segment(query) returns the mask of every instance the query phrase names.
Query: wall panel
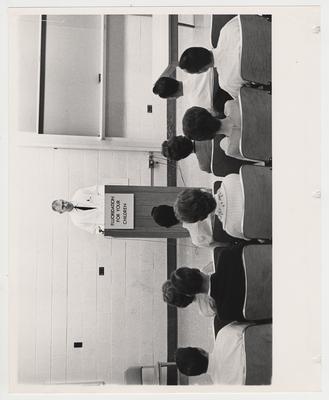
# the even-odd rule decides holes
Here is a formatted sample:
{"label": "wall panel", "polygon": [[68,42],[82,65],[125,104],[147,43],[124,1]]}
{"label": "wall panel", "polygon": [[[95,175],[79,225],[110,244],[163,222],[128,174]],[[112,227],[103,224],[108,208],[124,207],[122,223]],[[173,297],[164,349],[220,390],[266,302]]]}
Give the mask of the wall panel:
{"label": "wall panel", "polygon": [[[75,227],[67,214],[60,215],[52,211],[51,202],[58,198],[69,199],[78,188],[96,184],[125,183],[149,185],[148,152],[105,152],[59,149],[27,148],[17,151],[20,162],[15,171],[18,200],[13,203],[17,205],[15,245],[18,275],[19,303],[19,381],[29,383],[53,383],[103,380],[109,383],[124,383],[124,370],[131,365],[151,364],[159,359],[164,360],[166,353],[166,309],[158,289],[166,275],[165,242],[140,240],[121,240],[92,235]],[[74,342],[83,342],[83,348],[74,348]],[[99,275],[99,267],[104,267],[104,275]]]}

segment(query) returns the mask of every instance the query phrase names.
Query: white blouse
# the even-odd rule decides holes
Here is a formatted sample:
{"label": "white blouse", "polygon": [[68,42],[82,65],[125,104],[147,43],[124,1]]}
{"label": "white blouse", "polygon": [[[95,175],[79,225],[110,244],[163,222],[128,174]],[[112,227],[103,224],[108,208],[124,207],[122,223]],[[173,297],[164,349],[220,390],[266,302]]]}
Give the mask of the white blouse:
{"label": "white blouse", "polygon": [[213,49],[214,61],[214,67],[217,68],[218,74],[219,86],[226,91],[235,99],[239,96],[240,87],[245,83],[241,76],[241,63],[242,41],[240,21],[239,15],[227,22],[221,30],[217,48]]}
{"label": "white blouse", "polygon": [[214,384],[239,385],[245,384],[246,374],[246,359],[244,333],[246,328],[252,324],[244,323],[232,322],[221,329],[218,333],[215,342],[214,348],[212,352],[209,356],[209,360],[207,373]]}
{"label": "white blouse", "polygon": [[215,195],[216,205],[215,213],[222,223],[223,229],[231,236],[247,240],[242,231],[243,216],[244,210],[244,202],[241,183],[239,174],[228,174],[223,180],[221,186]]}

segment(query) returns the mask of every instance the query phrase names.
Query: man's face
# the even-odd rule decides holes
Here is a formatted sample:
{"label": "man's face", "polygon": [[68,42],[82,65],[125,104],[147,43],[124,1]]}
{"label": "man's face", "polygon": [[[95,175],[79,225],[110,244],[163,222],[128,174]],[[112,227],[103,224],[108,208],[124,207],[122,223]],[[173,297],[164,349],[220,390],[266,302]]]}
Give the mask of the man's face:
{"label": "man's face", "polygon": [[61,213],[73,211],[71,210],[74,208],[72,203],[69,202],[61,199],[54,201],[53,206],[54,211],[55,211],[61,214]]}

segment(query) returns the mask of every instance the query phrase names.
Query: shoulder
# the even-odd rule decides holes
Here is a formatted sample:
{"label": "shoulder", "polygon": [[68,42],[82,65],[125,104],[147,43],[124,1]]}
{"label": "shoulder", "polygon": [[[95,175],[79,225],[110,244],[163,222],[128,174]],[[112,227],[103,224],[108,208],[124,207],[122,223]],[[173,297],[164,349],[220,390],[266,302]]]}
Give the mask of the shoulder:
{"label": "shoulder", "polygon": [[240,18],[237,14],[237,16],[228,21],[223,27],[220,32],[220,35],[231,32],[232,30],[239,29],[240,27]]}
{"label": "shoulder", "polygon": [[196,223],[192,223],[184,222],[183,220],[182,224],[183,228],[187,229],[190,232],[194,232],[196,229]]}
{"label": "shoulder", "polygon": [[234,174],[230,174],[224,177],[221,187],[227,188],[231,186],[235,186],[238,183],[240,183],[240,178],[239,174],[233,173]]}
{"label": "shoulder", "polygon": [[235,110],[239,109],[239,103],[238,99],[233,99],[235,100],[230,100],[226,101],[225,105],[224,106],[224,113],[226,116],[230,116]]}

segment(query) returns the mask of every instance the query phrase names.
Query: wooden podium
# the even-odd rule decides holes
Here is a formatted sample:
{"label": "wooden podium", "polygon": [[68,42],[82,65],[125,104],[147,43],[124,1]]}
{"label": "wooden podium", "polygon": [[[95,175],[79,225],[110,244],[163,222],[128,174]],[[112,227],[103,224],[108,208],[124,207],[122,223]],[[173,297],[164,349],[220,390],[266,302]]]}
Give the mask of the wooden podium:
{"label": "wooden podium", "polygon": [[[152,208],[159,205],[173,205],[177,197],[178,193],[185,189],[181,187],[132,186],[131,186],[105,185],[105,225],[104,236],[128,238],[172,238],[189,237],[188,231],[179,224],[169,228],[159,226],[154,221],[151,215]],[[111,227],[108,215],[108,211],[111,206],[111,194],[133,194],[133,221],[134,227],[131,229],[117,229]]]}

